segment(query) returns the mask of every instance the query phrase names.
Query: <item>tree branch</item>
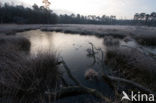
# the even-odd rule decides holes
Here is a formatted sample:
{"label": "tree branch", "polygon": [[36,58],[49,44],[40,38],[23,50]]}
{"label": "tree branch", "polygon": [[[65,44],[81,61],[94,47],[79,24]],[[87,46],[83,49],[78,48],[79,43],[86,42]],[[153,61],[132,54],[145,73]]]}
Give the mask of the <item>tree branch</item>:
{"label": "tree branch", "polygon": [[76,94],[76,95],[83,94],[90,94],[98,98],[102,99],[107,102],[110,103],[111,101],[111,100],[103,95],[103,94],[96,90],[91,88],[88,88],[82,85],[71,73],[70,69],[69,68],[63,60],[62,59],[62,63],[67,72],[68,75],[78,86],[69,87],[63,88],[55,94],[58,94],[55,96],[65,97],[63,96],[68,96],[69,94],[73,94],[71,95]]}
{"label": "tree branch", "polygon": [[[133,86],[137,88],[141,91],[142,91],[146,93],[152,94],[156,94],[156,93],[155,93],[141,85],[135,82],[125,79],[117,77],[109,76],[107,76],[103,74],[103,76],[102,76],[104,80],[105,80],[112,82],[113,81],[118,82],[122,82]],[[106,79],[106,78],[107,78],[108,79]]]}
{"label": "tree branch", "polygon": [[89,88],[85,87],[77,86],[69,86],[71,87],[66,87],[61,89],[55,93],[47,92],[45,93],[48,95],[52,95],[52,96],[57,98],[55,99],[59,99],[70,96],[84,94],[90,94],[96,97],[104,100],[108,103],[111,103],[111,100],[104,96],[103,95],[103,94],[94,89]]}
{"label": "tree branch", "polygon": [[81,86],[83,85],[72,75],[72,74],[69,68],[65,62],[64,61],[63,59],[62,62],[62,63],[64,67],[67,72],[68,75],[72,81],[76,83],[76,85]]}

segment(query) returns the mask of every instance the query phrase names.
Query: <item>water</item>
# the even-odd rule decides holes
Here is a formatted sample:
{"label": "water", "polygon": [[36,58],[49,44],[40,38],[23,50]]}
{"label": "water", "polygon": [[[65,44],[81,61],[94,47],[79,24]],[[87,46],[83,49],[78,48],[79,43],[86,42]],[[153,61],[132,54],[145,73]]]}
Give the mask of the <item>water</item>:
{"label": "water", "polygon": [[[87,49],[92,47],[91,46],[89,43],[89,42],[93,43],[96,48],[101,48],[105,53],[106,49],[106,48],[104,44],[103,43],[104,38],[99,38],[95,36],[91,36],[75,34],[69,34],[54,32],[43,32],[39,30],[33,30],[24,32],[20,33],[17,33],[17,35],[23,36],[27,38],[31,41],[31,48],[30,53],[31,55],[35,55],[40,52],[44,52],[45,53],[50,52],[54,52],[64,59],[67,64],[69,67],[73,75],[84,85],[88,87],[97,89],[105,95],[108,96],[112,96],[113,92],[112,91],[106,83],[100,79],[100,74],[102,70],[101,66],[99,64],[91,65],[93,62],[94,61],[93,58],[89,58],[87,55]],[[96,98],[92,96],[88,95],[82,95],[74,97],[75,96],[62,99],[57,102],[60,103],[63,101],[63,103],[71,103],[79,102],[83,103],[88,102],[92,103],[94,99],[94,103],[96,100]],[[98,81],[92,80],[94,81],[89,81],[85,79],[84,75],[87,70],[89,69],[91,68],[93,69],[99,73],[99,79]],[[134,48],[138,47],[138,44],[134,41],[125,42],[122,40],[120,40],[120,45],[125,45],[130,47],[134,47]],[[70,79],[61,65],[60,67],[62,72],[63,70],[64,74],[64,77],[67,82],[72,85],[74,84]],[[104,70],[107,71],[111,70],[111,68],[108,68],[105,64],[105,66]],[[155,52],[156,48],[152,49],[147,48],[147,49],[153,51],[151,52]],[[89,101],[86,101],[87,98],[89,98]]]}
{"label": "water", "polygon": [[[85,36],[77,34],[68,34],[53,32],[43,32],[39,30],[32,30],[30,31],[23,32],[21,33],[17,33],[17,35],[23,36],[27,38],[31,41],[31,48],[30,53],[31,55],[35,55],[40,52],[45,52],[43,53],[52,52],[56,52],[59,56],[63,57],[64,60],[67,64],[71,70],[72,73],[80,82],[88,87],[93,88],[95,88],[102,92],[106,95],[108,96],[112,95],[112,92],[108,85],[101,80],[99,76],[99,80],[100,81],[89,81],[85,79],[84,75],[86,71],[87,70],[91,68],[98,72],[100,77],[100,73],[102,69],[99,64],[91,65],[93,62],[93,58],[89,58],[87,55],[87,51],[85,51],[89,48],[91,48],[91,46],[89,43],[89,42],[93,43],[95,47],[100,48],[104,51],[106,50],[106,48],[103,44],[103,38],[99,38],[95,36]],[[73,84],[73,83],[68,77],[66,73],[64,73],[64,77],[69,84]],[[64,72],[65,72],[63,67],[60,66],[61,70]],[[110,69],[106,67],[105,69]]]}

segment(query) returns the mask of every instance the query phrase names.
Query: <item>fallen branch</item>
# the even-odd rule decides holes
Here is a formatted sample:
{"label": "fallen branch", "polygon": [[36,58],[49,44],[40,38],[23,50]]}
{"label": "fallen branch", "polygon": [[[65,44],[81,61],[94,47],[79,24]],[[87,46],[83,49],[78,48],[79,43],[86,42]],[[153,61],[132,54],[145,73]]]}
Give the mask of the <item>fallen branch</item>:
{"label": "fallen branch", "polygon": [[69,87],[63,88],[55,94],[58,94],[56,96],[60,97],[64,96],[63,97],[69,94],[73,94],[71,95],[75,94],[79,95],[80,94],[90,94],[98,98],[102,99],[106,102],[110,103],[112,101],[110,99],[106,97],[101,93],[95,89],[89,88],[86,87],[81,84],[71,73],[70,69],[69,68],[63,60],[62,59],[62,63],[67,72],[68,76],[79,86],[71,87]]}
{"label": "fallen branch", "polygon": [[102,79],[106,82],[107,82],[108,85],[112,88],[114,92],[116,97],[120,97],[120,93],[119,95],[118,91],[115,86],[111,78],[105,74],[103,72]]}
{"label": "fallen branch", "polygon": [[62,62],[62,63],[64,67],[67,72],[67,73],[71,80],[75,82],[77,84],[75,85],[82,86],[80,82],[73,76],[69,68],[65,62],[64,61],[63,59]]}
{"label": "fallen branch", "polygon": [[108,97],[103,96],[103,94],[94,89],[89,88],[85,87],[77,86],[69,86],[71,87],[66,87],[61,89],[55,93],[50,92],[46,92],[47,95],[51,95],[52,96],[57,98],[55,99],[60,99],[66,97],[77,95],[86,94],[90,94],[96,97],[104,100],[108,103],[111,103],[110,99],[106,98]]}
{"label": "fallen branch", "polygon": [[[73,95],[76,94],[74,95],[85,94],[90,94],[94,96],[104,100],[109,103],[110,103],[111,100],[108,98],[104,96],[103,95],[103,94],[94,89],[88,88],[82,85],[71,73],[69,68],[63,60],[62,63],[67,72],[67,73],[69,76],[78,86],[69,87],[63,88],[59,91],[55,94],[57,94],[56,97],[59,96],[57,97],[61,97],[68,96],[69,94]],[[131,85],[135,87],[141,91],[146,92],[144,93],[154,94],[156,94],[152,92],[152,91],[137,83],[126,79],[116,77],[105,75],[107,74],[103,74],[102,78],[106,81],[111,88],[115,91],[115,94],[118,98],[120,95],[119,96],[118,92],[114,85],[113,81],[117,82],[121,82]]]}
{"label": "fallen branch", "polygon": [[61,78],[62,83],[66,88],[68,85],[68,84],[62,76]]}
{"label": "fallen branch", "polygon": [[152,94],[156,94],[156,93],[154,93],[150,90],[139,84],[135,82],[125,79],[117,77],[109,76],[104,75],[102,76],[105,81],[107,77],[107,81],[113,82],[112,81],[118,82],[122,82],[130,85],[135,87],[141,91],[147,93]]}

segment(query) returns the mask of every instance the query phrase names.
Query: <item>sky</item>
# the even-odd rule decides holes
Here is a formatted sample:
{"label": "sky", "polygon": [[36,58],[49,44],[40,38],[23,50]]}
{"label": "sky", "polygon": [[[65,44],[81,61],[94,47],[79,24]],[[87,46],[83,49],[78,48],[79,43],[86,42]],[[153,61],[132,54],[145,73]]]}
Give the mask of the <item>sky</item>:
{"label": "sky", "polygon": [[[154,11],[156,12],[156,0],[49,0],[49,2],[51,2],[50,8],[60,14],[61,13],[69,13],[67,14],[73,13],[77,14],[78,13],[84,15],[95,15],[99,16],[106,15],[110,16],[111,15],[116,15],[119,19],[123,18],[124,19],[132,19],[135,13],[142,13],[140,12],[150,13]],[[18,4],[22,4],[26,6],[30,6],[34,4],[35,3],[40,6],[43,5],[42,2],[42,0],[0,0],[0,2],[11,2],[15,5]]]}

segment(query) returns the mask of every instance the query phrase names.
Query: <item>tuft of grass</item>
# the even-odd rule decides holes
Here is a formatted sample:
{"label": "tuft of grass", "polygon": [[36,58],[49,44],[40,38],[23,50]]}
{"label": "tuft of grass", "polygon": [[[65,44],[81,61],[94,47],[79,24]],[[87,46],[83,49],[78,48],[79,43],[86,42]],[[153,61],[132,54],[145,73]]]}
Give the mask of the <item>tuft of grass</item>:
{"label": "tuft of grass", "polygon": [[31,44],[29,40],[26,38],[18,36],[4,36],[0,37],[0,45],[6,45],[6,44],[11,46],[8,47],[13,47],[11,48],[17,50],[22,51],[29,51],[30,49]]}
{"label": "tuft of grass", "polygon": [[109,46],[119,46],[120,44],[120,43],[119,39],[116,39],[111,36],[108,36],[104,37],[104,42],[103,40],[104,45]]}
{"label": "tuft of grass", "polygon": [[127,37],[123,38],[123,41],[127,42],[132,41],[134,40],[129,36],[125,36]]}
{"label": "tuft of grass", "polygon": [[107,64],[112,67],[117,71],[121,71],[124,75],[126,77],[134,80],[154,90],[156,90],[156,82],[155,78],[156,72],[156,61],[152,58],[151,57],[144,54],[140,51],[136,49],[123,47],[112,47],[114,48],[109,48],[107,49],[105,61],[106,63]]}
{"label": "tuft of grass", "polygon": [[41,53],[33,57],[26,57],[20,53],[15,50],[9,49],[11,48],[2,49],[2,47],[0,47],[0,88],[1,92],[0,93],[0,97],[3,103],[9,103],[5,101],[7,100],[11,100],[11,103],[32,103],[37,102],[37,103],[41,102],[46,101],[47,94],[46,96],[44,92],[55,89],[59,85],[60,81],[61,73],[57,65],[57,59],[55,55],[47,53],[48,54],[41,54]]}

